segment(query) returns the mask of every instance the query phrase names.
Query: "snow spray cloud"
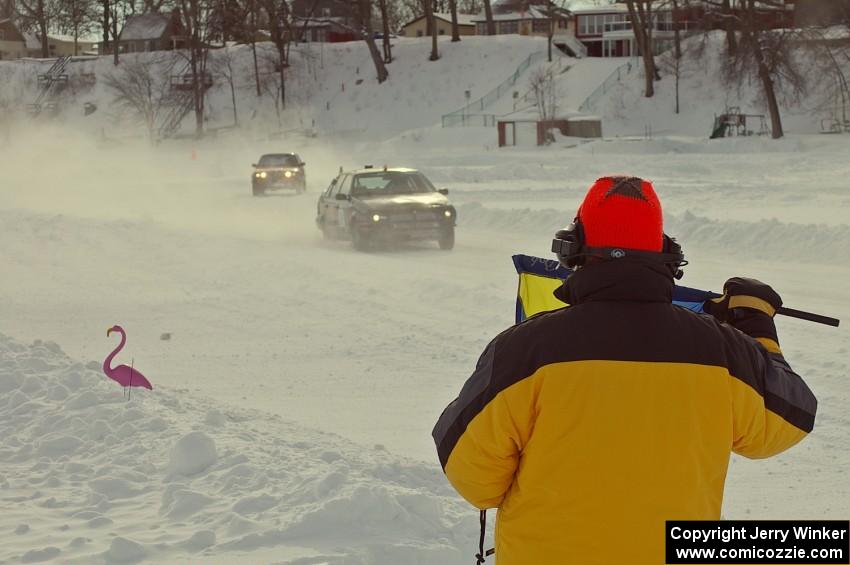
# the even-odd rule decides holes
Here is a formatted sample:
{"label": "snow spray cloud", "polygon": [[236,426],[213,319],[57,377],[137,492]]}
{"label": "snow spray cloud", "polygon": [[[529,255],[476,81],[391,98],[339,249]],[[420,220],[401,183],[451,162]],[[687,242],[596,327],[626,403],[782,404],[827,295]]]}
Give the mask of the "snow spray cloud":
{"label": "snow spray cloud", "polygon": [[[255,239],[315,240],[318,236],[314,223],[316,197],[335,175],[340,162],[329,147],[314,139],[304,139],[252,142],[237,134],[220,139],[176,140],[153,146],[143,138],[102,138],[79,131],[70,126],[35,125],[31,122],[18,124],[7,141],[0,137],[0,207],[25,210],[41,214],[57,214],[105,222],[154,223],[168,228],[212,235],[223,234]],[[297,196],[284,193],[263,199],[252,198],[250,188],[251,166],[263,152],[298,152],[307,163],[308,193]]]}

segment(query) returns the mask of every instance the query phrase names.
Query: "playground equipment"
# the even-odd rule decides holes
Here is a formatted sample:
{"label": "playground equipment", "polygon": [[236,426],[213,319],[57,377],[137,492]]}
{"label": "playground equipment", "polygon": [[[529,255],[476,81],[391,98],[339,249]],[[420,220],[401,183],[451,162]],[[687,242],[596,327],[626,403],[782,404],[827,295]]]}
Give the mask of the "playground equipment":
{"label": "playground equipment", "polygon": [[[770,132],[765,115],[761,114],[749,114],[741,113],[740,107],[728,107],[722,115],[715,115],[714,124],[710,138],[712,139],[735,136],[769,135]],[[754,125],[758,119],[758,130],[750,129],[750,126]]]}

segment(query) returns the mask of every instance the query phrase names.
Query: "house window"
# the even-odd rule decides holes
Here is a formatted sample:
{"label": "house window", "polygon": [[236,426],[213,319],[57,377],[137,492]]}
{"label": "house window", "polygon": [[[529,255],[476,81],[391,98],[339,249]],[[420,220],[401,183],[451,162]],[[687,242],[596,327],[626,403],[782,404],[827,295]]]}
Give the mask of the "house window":
{"label": "house window", "polygon": [[566,29],[568,26],[568,21],[564,19],[558,19],[557,24],[559,29]]}
{"label": "house window", "polygon": [[445,30],[443,28],[439,28],[438,31],[438,35],[445,35]]}
{"label": "house window", "polygon": [[515,34],[519,32],[519,21],[507,21],[505,22],[500,22],[499,27],[501,34]]}
{"label": "house window", "polygon": [[537,20],[533,20],[532,27],[533,32],[538,33],[547,33],[550,29],[550,25],[548,20],[539,20],[535,19]]}
{"label": "house window", "polygon": [[631,23],[628,15],[624,14],[616,14],[612,15],[608,15],[604,16],[602,32],[609,32],[626,31],[631,30]]}
{"label": "house window", "polygon": [[420,29],[421,30],[417,30],[417,37],[422,37],[423,35],[423,31]]}
{"label": "house window", "polygon": [[597,35],[602,34],[604,23],[604,15],[588,15],[579,17],[579,35]]}

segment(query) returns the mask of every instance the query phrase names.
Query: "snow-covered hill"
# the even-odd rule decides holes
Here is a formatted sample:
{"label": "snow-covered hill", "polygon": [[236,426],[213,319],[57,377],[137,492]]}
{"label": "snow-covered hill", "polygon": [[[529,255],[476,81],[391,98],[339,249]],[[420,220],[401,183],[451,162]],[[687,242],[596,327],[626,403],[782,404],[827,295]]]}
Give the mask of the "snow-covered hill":
{"label": "snow-covered hill", "polygon": [[[644,82],[641,61],[635,59],[627,75],[624,71],[622,80],[613,82],[588,110],[602,116],[605,134],[609,136],[644,136],[647,131],[654,136],[685,135],[707,138],[711,133],[715,116],[726,112],[726,108],[737,107],[743,113],[768,115],[757,77],[750,76],[738,84],[731,84],[723,80],[723,65],[724,35],[718,31],[705,35],[696,35],[683,42],[684,55],[681,63],[679,91],[680,113],[675,113],[676,87],[672,53],[668,52],[657,58],[663,80],[656,82],[656,95],[648,99],[644,97]],[[832,116],[835,95],[833,79],[822,76],[819,66],[812,64],[813,53],[808,48],[796,47],[797,69],[806,78],[806,87],[800,96],[795,96],[790,88],[777,81],[777,91],[784,128],[787,133],[820,133],[821,120]],[[759,119],[748,120],[747,128],[758,133],[761,126]],[[844,75],[850,74],[850,63],[844,61]],[[771,125],[768,117],[765,125]]]}
{"label": "snow-covered hill", "polygon": [[[381,139],[405,130],[439,123],[442,115],[455,110],[467,103],[466,90],[472,101],[484,95],[512,74],[529,55],[545,49],[545,40],[518,36],[500,36],[491,38],[467,37],[457,44],[444,37],[439,42],[441,59],[429,62],[430,42],[423,39],[396,38],[388,82],[378,85],[366,45],[362,42],[331,44],[303,44],[292,47],[286,85],[287,111],[282,113],[279,125],[274,102],[279,92],[273,85],[276,76],[271,65],[271,44],[258,44],[261,79],[270,87],[257,99],[250,46],[230,47],[240,122],[244,127],[264,133],[278,130],[311,129],[330,136],[359,135]],[[58,121],[93,134],[120,137],[130,132],[142,133],[145,129],[121,122],[119,109],[114,104],[115,93],[106,84],[106,75],[118,73],[108,56],[98,59],[74,61],[68,68],[70,86],[56,98],[60,106]],[[37,99],[37,75],[46,71],[53,62],[0,62],[0,104],[15,108],[22,114],[24,105]],[[233,124],[232,99],[229,83],[216,73],[214,86],[208,93],[208,128],[226,127]],[[185,65],[185,61],[174,53],[126,55],[128,61],[138,58],[160,61],[161,70],[171,66],[171,74],[177,74]],[[210,68],[214,69],[227,52],[220,50],[211,52]],[[83,105],[88,102],[97,105],[99,111],[83,118]],[[191,115],[184,120],[185,133],[191,132],[194,123]],[[525,91],[525,82],[517,87]]]}
{"label": "snow-covered hill", "polygon": [[[533,54],[545,52],[546,40],[519,36],[467,37],[457,44],[440,38],[440,61],[427,61],[431,43],[423,38],[394,39],[394,61],[389,67],[390,79],[378,85],[366,46],[361,42],[337,44],[304,44],[293,46],[287,75],[285,112],[275,106],[277,95],[270,43],[257,45],[263,96],[257,97],[250,46],[236,46],[212,52],[210,63],[216,82],[208,93],[206,127],[214,130],[233,126],[233,94],[227,81],[217,70],[225,58],[231,58],[237,111],[242,131],[255,138],[273,134],[286,137],[297,131],[344,139],[384,139],[441,123],[441,117],[479,99],[513,74],[517,66]],[[680,113],[675,115],[675,84],[669,54],[658,57],[663,77],[657,84],[654,98],[644,99],[642,70],[639,59],[570,59],[556,50],[552,67],[556,73],[559,111],[574,112],[592,95],[591,103],[582,110],[602,116],[605,136],[686,135],[708,137],[715,115],[736,106],[746,113],[765,114],[757,83],[749,81],[733,87],[721,80],[722,37],[715,34],[687,39],[680,81]],[[107,77],[117,72],[109,57],[77,60],[69,65],[70,84],[56,99],[59,105],[58,117],[38,117],[37,122],[59,122],[95,136],[114,138],[144,134],[145,129],[117,106],[114,91],[107,86]],[[36,76],[46,71],[53,61],[0,62],[0,107],[26,121],[25,105],[38,97]],[[780,95],[785,126],[788,133],[815,133],[828,113],[828,84],[810,72],[809,90],[800,98]],[[543,58],[536,61],[502,97],[476,112],[503,115],[519,110],[534,110],[528,80],[534,70],[550,66]],[[177,74],[187,63],[176,53],[126,55],[126,60],[158,60],[163,73]],[[194,130],[193,114],[184,119],[181,132],[188,135]],[[85,117],[83,109],[87,102],[99,110]],[[607,79],[604,93],[594,92]],[[756,120],[747,127],[757,130],[761,124]],[[811,71],[803,59],[799,67]]]}

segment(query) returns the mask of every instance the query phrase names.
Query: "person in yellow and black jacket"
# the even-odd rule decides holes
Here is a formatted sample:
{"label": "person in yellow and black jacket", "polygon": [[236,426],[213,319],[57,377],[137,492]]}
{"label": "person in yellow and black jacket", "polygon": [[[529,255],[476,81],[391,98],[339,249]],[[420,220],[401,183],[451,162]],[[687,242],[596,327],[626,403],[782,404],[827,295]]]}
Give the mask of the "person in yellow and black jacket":
{"label": "person in yellow and black jacket", "polygon": [[707,316],[671,304],[674,276],[683,260],[674,241],[663,234],[661,206],[651,183],[638,178],[606,177],[592,185],[570,230],[558,233],[570,244],[558,258],[576,269],[556,294],[571,306],[530,318],[498,335],[486,348],[458,397],[445,409],[433,431],[440,461],[452,486],[478,509],[498,508],[496,528],[496,564],[503,565],[573,564],[584,565],[658,565],[664,563],[665,520],[719,520],[727,467],[731,451],[750,458],[767,458],[793,446],[812,430],[816,411],[816,397],[782,357],[772,317],[782,300],[769,286],[751,279],[735,278],[726,282],[724,296],[706,305]]}

